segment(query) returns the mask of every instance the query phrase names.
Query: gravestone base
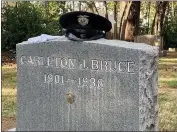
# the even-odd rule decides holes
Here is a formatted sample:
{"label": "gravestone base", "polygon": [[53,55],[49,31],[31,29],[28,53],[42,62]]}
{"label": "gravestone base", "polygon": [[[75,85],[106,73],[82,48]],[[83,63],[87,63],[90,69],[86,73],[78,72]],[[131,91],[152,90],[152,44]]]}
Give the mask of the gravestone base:
{"label": "gravestone base", "polygon": [[62,40],[58,39],[56,40],[40,43],[29,44],[28,42],[17,44],[17,75],[18,79],[17,90],[17,131],[157,131],[158,129],[157,119],[158,109],[157,102],[158,76],[157,72],[158,56],[159,48],[145,44],[103,39],[98,40],[81,42],[75,42],[68,40]]}

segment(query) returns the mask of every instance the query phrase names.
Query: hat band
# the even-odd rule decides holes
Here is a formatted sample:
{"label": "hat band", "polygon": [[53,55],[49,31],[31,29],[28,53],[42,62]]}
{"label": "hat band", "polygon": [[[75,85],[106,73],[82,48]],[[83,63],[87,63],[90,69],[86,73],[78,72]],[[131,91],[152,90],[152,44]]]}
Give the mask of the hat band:
{"label": "hat band", "polygon": [[[66,29],[65,34],[65,36],[69,38],[70,39],[77,41],[81,40],[79,41],[93,40],[101,38],[105,38],[105,32],[97,30],[91,30],[77,29]],[[73,37],[74,36],[76,37]]]}

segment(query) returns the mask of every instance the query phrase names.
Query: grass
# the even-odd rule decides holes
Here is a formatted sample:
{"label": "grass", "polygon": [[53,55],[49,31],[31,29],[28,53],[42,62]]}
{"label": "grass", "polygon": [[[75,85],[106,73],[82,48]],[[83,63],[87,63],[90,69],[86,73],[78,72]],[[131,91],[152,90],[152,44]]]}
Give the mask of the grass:
{"label": "grass", "polygon": [[175,80],[167,82],[168,86],[170,87],[177,88],[177,81]]}
{"label": "grass", "polygon": [[12,117],[16,116],[16,95],[12,96],[11,94],[11,96],[7,95],[4,96],[3,94],[2,99],[2,103],[3,101],[2,106],[2,116],[7,118],[8,117]]}
{"label": "grass", "polygon": [[158,122],[159,120],[159,130],[162,131],[177,131],[177,71],[174,71],[173,67],[177,67],[177,53],[171,53],[171,56],[168,52],[168,56],[167,57],[163,57],[159,59],[159,72],[158,70],[159,76],[159,93],[158,97],[159,111]]}
{"label": "grass", "polygon": [[[168,90],[170,91],[166,91],[163,93],[159,93],[159,117],[158,115],[159,119],[159,127],[160,131],[176,131],[177,129],[177,91],[173,90]],[[162,89],[161,91],[163,91]]]}
{"label": "grass", "polygon": [[[174,66],[177,67],[177,53],[168,53],[168,57],[163,57],[159,59],[159,72],[158,70],[159,76],[159,94],[158,98],[159,112],[158,121],[159,119],[159,130],[162,131],[177,131],[177,71],[174,71],[173,68]],[[2,115],[4,118],[9,117],[15,117],[16,115],[16,89],[16,76],[17,72],[16,69],[16,65],[10,66],[4,65],[2,68]]]}
{"label": "grass", "polygon": [[16,83],[16,78],[17,80],[16,73],[17,75],[16,67],[9,67],[5,66],[5,68],[3,65],[2,70],[2,116],[5,117],[14,117],[16,114],[16,90],[17,92]]}

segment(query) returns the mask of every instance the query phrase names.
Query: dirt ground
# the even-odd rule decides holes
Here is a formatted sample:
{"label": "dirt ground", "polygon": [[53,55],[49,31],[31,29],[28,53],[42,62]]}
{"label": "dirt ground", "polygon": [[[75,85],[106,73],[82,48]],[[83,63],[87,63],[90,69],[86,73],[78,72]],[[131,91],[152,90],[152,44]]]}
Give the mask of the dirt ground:
{"label": "dirt ground", "polygon": [[14,117],[11,117],[7,118],[2,118],[2,131],[6,131],[13,128],[16,128],[16,118]]}
{"label": "dirt ground", "polygon": [[2,65],[11,64],[15,64],[16,62],[16,58],[15,57],[16,55],[10,52],[3,52],[1,53]]}

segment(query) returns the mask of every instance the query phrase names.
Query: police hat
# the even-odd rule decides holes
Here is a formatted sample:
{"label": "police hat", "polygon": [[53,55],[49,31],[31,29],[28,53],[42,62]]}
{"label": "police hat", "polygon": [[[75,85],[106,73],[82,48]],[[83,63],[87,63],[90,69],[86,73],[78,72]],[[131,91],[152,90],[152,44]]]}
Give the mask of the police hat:
{"label": "police hat", "polygon": [[65,36],[72,40],[82,41],[85,40],[93,40],[106,37],[105,36],[106,32],[110,31],[112,27],[111,22],[105,18],[99,15],[93,13],[80,11],[76,11],[74,12],[70,12],[65,14],[60,17],[59,23],[65,30]]}

